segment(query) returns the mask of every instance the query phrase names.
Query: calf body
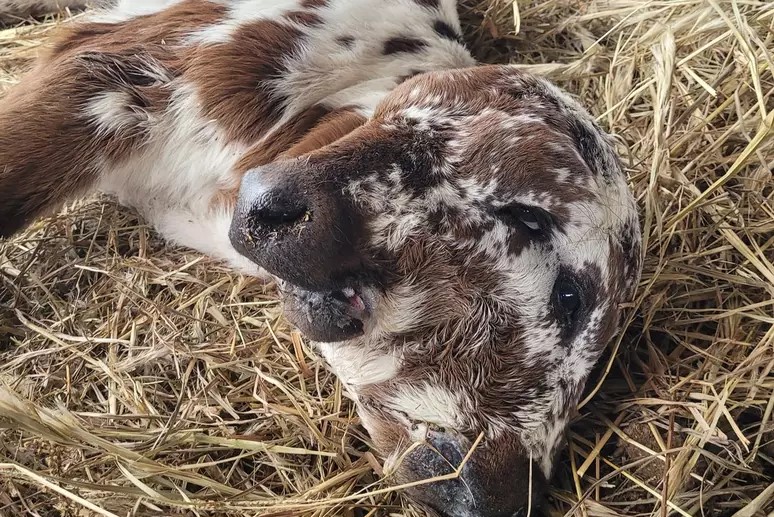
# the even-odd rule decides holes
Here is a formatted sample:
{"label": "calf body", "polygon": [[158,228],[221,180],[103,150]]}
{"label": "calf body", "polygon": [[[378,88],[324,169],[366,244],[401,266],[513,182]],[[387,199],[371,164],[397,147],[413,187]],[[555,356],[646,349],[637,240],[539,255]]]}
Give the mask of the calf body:
{"label": "calf body", "polygon": [[[581,106],[547,81],[501,66],[477,66],[462,43],[455,4],[447,0],[128,0],[65,29],[35,68],[0,103],[0,236],[9,236],[73,197],[100,189],[139,211],[165,238],[226,262],[248,274],[273,276],[279,280],[289,318],[314,342],[356,402],[360,416],[399,483],[447,474],[466,454],[477,437],[484,437],[457,479],[421,485],[409,493],[415,500],[447,516],[518,515],[534,502],[551,473],[562,435],[592,367],[617,329],[620,303],[631,297],[640,273],[640,234],[634,202],[610,140]],[[425,443],[405,455],[410,443]]]}
{"label": "calf body", "polygon": [[371,115],[379,101],[403,79],[418,72],[470,66],[474,60],[456,40],[459,28],[453,5],[424,8],[410,0],[386,5],[380,2],[335,2],[326,6],[281,0],[224,2],[218,1],[125,1],[88,22],[69,27],[35,69],[5,99],[0,110],[0,161],[4,166],[0,194],[0,235],[9,235],[45,211],[78,194],[96,189],[116,196],[124,204],[137,208],[165,237],[254,273],[256,266],[235,252],[228,240],[228,229],[242,174],[250,168],[327,143]]}

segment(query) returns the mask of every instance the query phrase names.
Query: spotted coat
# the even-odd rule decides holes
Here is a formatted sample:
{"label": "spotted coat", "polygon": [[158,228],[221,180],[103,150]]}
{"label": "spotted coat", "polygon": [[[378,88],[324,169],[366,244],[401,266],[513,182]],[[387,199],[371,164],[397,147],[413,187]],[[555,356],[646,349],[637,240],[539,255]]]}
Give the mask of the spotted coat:
{"label": "spotted coat", "polygon": [[[31,72],[0,101],[0,237],[13,234],[70,199],[98,189],[139,210],[164,238],[228,263],[243,273],[280,279],[290,318],[314,338],[316,317],[331,319],[331,309],[312,306],[341,292],[359,312],[357,331],[343,339],[317,339],[316,346],[357,404],[363,422],[398,483],[445,473],[480,435],[484,440],[459,479],[413,489],[409,495],[446,516],[516,515],[552,472],[563,434],[593,366],[618,329],[620,305],[631,298],[640,275],[640,233],[636,208],[612,140],[575,100],[547,81],[504,66],[478,66],[464,45],[453,0],[122,0],[64,28]],[[253,226],[254,206],[269,184],[300,192],[314,216],[293,224],[307,233],[297,239]],[[417,441],[427,444],[408,455],[406,450]],[[285,252],[271,246],[282,240]]]}

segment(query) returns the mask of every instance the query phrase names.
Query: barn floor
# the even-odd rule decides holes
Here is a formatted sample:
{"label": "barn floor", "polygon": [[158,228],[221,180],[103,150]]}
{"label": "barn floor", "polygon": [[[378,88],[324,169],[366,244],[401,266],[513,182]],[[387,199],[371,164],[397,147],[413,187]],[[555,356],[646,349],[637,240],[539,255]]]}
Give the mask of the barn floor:
{"label": "barn floor", "polygon": [[[510,0],[461,0],[468,41],[482,61],[515,63],[550,76],[581,97],[606,127],[619,135],[630,158],[630,181],[638,193],[647,244],[645,274],[624,335],[611,348],[590,383],[557,474],[546,513],[557,516],[774,516],[774,249],[774,144],[774,3],[752,0],[519,0],[515,11]],[[188,250],[167,247],[134,214],[103,199],[75,204],[0,247],[0,515],[116,515],[281,516],[421,515],[379,478],[380,466],[341,387],[279,315],[272,288],[234,274]],[[0,92],[14,83],[58,20],[48,19],[0,31]]]}

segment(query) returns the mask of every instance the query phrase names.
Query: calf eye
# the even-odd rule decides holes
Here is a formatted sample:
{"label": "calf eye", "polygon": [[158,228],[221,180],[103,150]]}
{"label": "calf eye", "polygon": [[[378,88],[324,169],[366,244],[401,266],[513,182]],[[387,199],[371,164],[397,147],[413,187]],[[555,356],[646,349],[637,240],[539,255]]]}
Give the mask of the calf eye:
{"label": "calf eye", "polygon": [[525,227],[531,232],[537,234],[543,234],[550,228],[552,219],[550,215],[542,209],[537,207],[531,207],[519,204],[511,204],[496,209],[496,216],[510,226],[520,226]]}
{"label": "calf eye", "polygon": [[531,210],[525,209],[521,215],[521,222],[531,230],[536,231],[541,231],[541,225],[538,219],[535,215]]}
{"label": "calf eye", "polygon": [[560,278],[557,282],[555,288],[555,300],[557,311],[561,319],[568,325],[573,323],[576,319],[582,304],[581,295],[577,286],[570,280],[566,278]]}

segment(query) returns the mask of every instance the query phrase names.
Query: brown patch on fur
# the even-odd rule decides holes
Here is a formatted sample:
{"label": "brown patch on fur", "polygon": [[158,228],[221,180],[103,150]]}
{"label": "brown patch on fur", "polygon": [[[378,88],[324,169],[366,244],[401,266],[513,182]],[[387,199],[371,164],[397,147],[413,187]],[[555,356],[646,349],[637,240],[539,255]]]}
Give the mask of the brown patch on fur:
{"label": "brown patch on fur", "polygon": [[205,0],[185,0],[160,12],[136,17],[120,23],[79,23],[63,26],[62,36],[57,39],[50,53],[50,57],[61,57],[78,52],[91,51],[100,51],[121,52],[133,47],[142,46],[149,52],[155,46],[169,46],[181,43],[190,33],[216,23],[221,20],[227,11],[225,6]]}
{"label": "brown patch on fur", "polygon": [[230,42],[209,45],[198,49],[187,58],[184,76],[198,86],[198,90],[205,116],[217,120],[226,132],[229,139],[250,144],[260,139],[281,117],[287,94],[272,90],[271,79],[280,76],[284,70],[284,58],[293,53],[301,42],[302,34],[298,29],[269,20],[261,20],[238,27]]}
{"label": "brown patch on fur", "polygon": [[[226,6],[204,0],[186,0],[161,12],[134,18],[118,24],[100,23],[78,24],[68,28],[51,53],[52,57],[63,58],[84,52],[110,52],[130,56],[137,47],[153,57],[163,53],[163,65],[197,86],[205,116],[215,120],[221,125],[230,139],[249,144],[257,140],[280,119],[285,99],[283,94],[273,91],[271,81],[283,73],[283,59],[296,49],[302,37],[300,30],[277,21],[263,20],[245,24],[237,28],[230,41],[203,46],[186,47],[181,45],[190,34],[221,21],[227,12]],[[307,26],[320,24],[323,20],[314,12],[294,11],[285,18]],[[326,2],[313,1],[303,5],[308,8],[322,7]]]}
{"label": "brown patch on fur", "polygon": [[77,81],[78,77],[73,68],[57,64],[48,69],[48,74],[40,68],[28,76],[13,90],[0,107],[0,200],[0,237],[9,237],[72,193],[83,189],[97,177],[94,164],[95,150],[88,145],[92,137],[91,131],[67,112],[74,111],[83,88]]}
{"label": "brown patch on fur", "polygon": [[355,112],[350,108],[341,108],[330,113],[321,119],[319,123],[298,142],[287,151],[281,154],[281,158],[289,158],[299,156],[308,153],[326,146],[345,136],[364,124],[367,119],[363,116]]}
{"label": "brown patch on fur", "polygon": [[397,37],[386,40],[384,45],[383,52],[384,55],[389,55],[397,53],[414,53],[418,52],[428,45],[426,42],[420,39],[408,37]]}
{"label": "brown patch on fur", "polygon": [[328,0],[302,0],[301,5],[304,8],[319,8],[324,7],[328,5]]}
{"label": "brown patch on fur", "polygon": [[345,136],[365,123],[366,119],[349,108],[342,108],[332,111],[321,105],[315,105],[295,117],[281,128],[277,130],[275,134],[265,142],[255,145],[245,153],[237,164],[235,168],[240,177],[249,170],[272,162],[278,159],[286,159],[299,156],[321,148]]}
{"label": "brown patch on fur", "polygon": [[84,111],[101,93],[110,92],[126,96],[131,102],[125,108],[137,121],[138,127],[150,112],[161,109],[164,96],[157,85],[139,82],[131,72],[134,63],[130,58],[115,64],[105,53],[94,56],[84,55],[77,59],[44,63],[23,79],[20,85],[12,90],[0,107],[0,196],[3,202],[0,208],[0,236],[9,236],[70,198],[87,189],[98,177],[100,164],[104,161],[119,161],[141,144],[146,135],[131,124],[98,130],[93,121]]}
{"label": "brown patch on fur", "polygon": [[[508,137],[518,139],[512,145],[503,146],[504,132],[494,118],[483,116],[471,123],[471,133],[475,135],[470,147],[470,156],[467,160],[466,174],[487,180],[491,178],[506,186],[508,191],[501,194],[531,193],[538,196],[550,193],[552,201],[550,211],[560,228],[569,222],[570,216],[568,204],[584,200],[592,201],[594,194],[582,186],[558,181],[557,176],[547,171],[554,169],[568,169],[570,181],[575,176],[584,174],[585,166],[578,158],[570,141],[550,127],[540,123],[526,124],[509,130]],[[554,148],[549,143],[558,144]]]}
{"label": "brown patch on fur", "polygon": [[268,164],[276,159],[281,153],[285,152],[290,148],[321,121],[320,120],[330,113],[329,109],[321,105],[315,105],[298,114],[276,131],[267,141],[256,144],[243,155],[235,167],[236,172],[241,175],[253,168]]}

